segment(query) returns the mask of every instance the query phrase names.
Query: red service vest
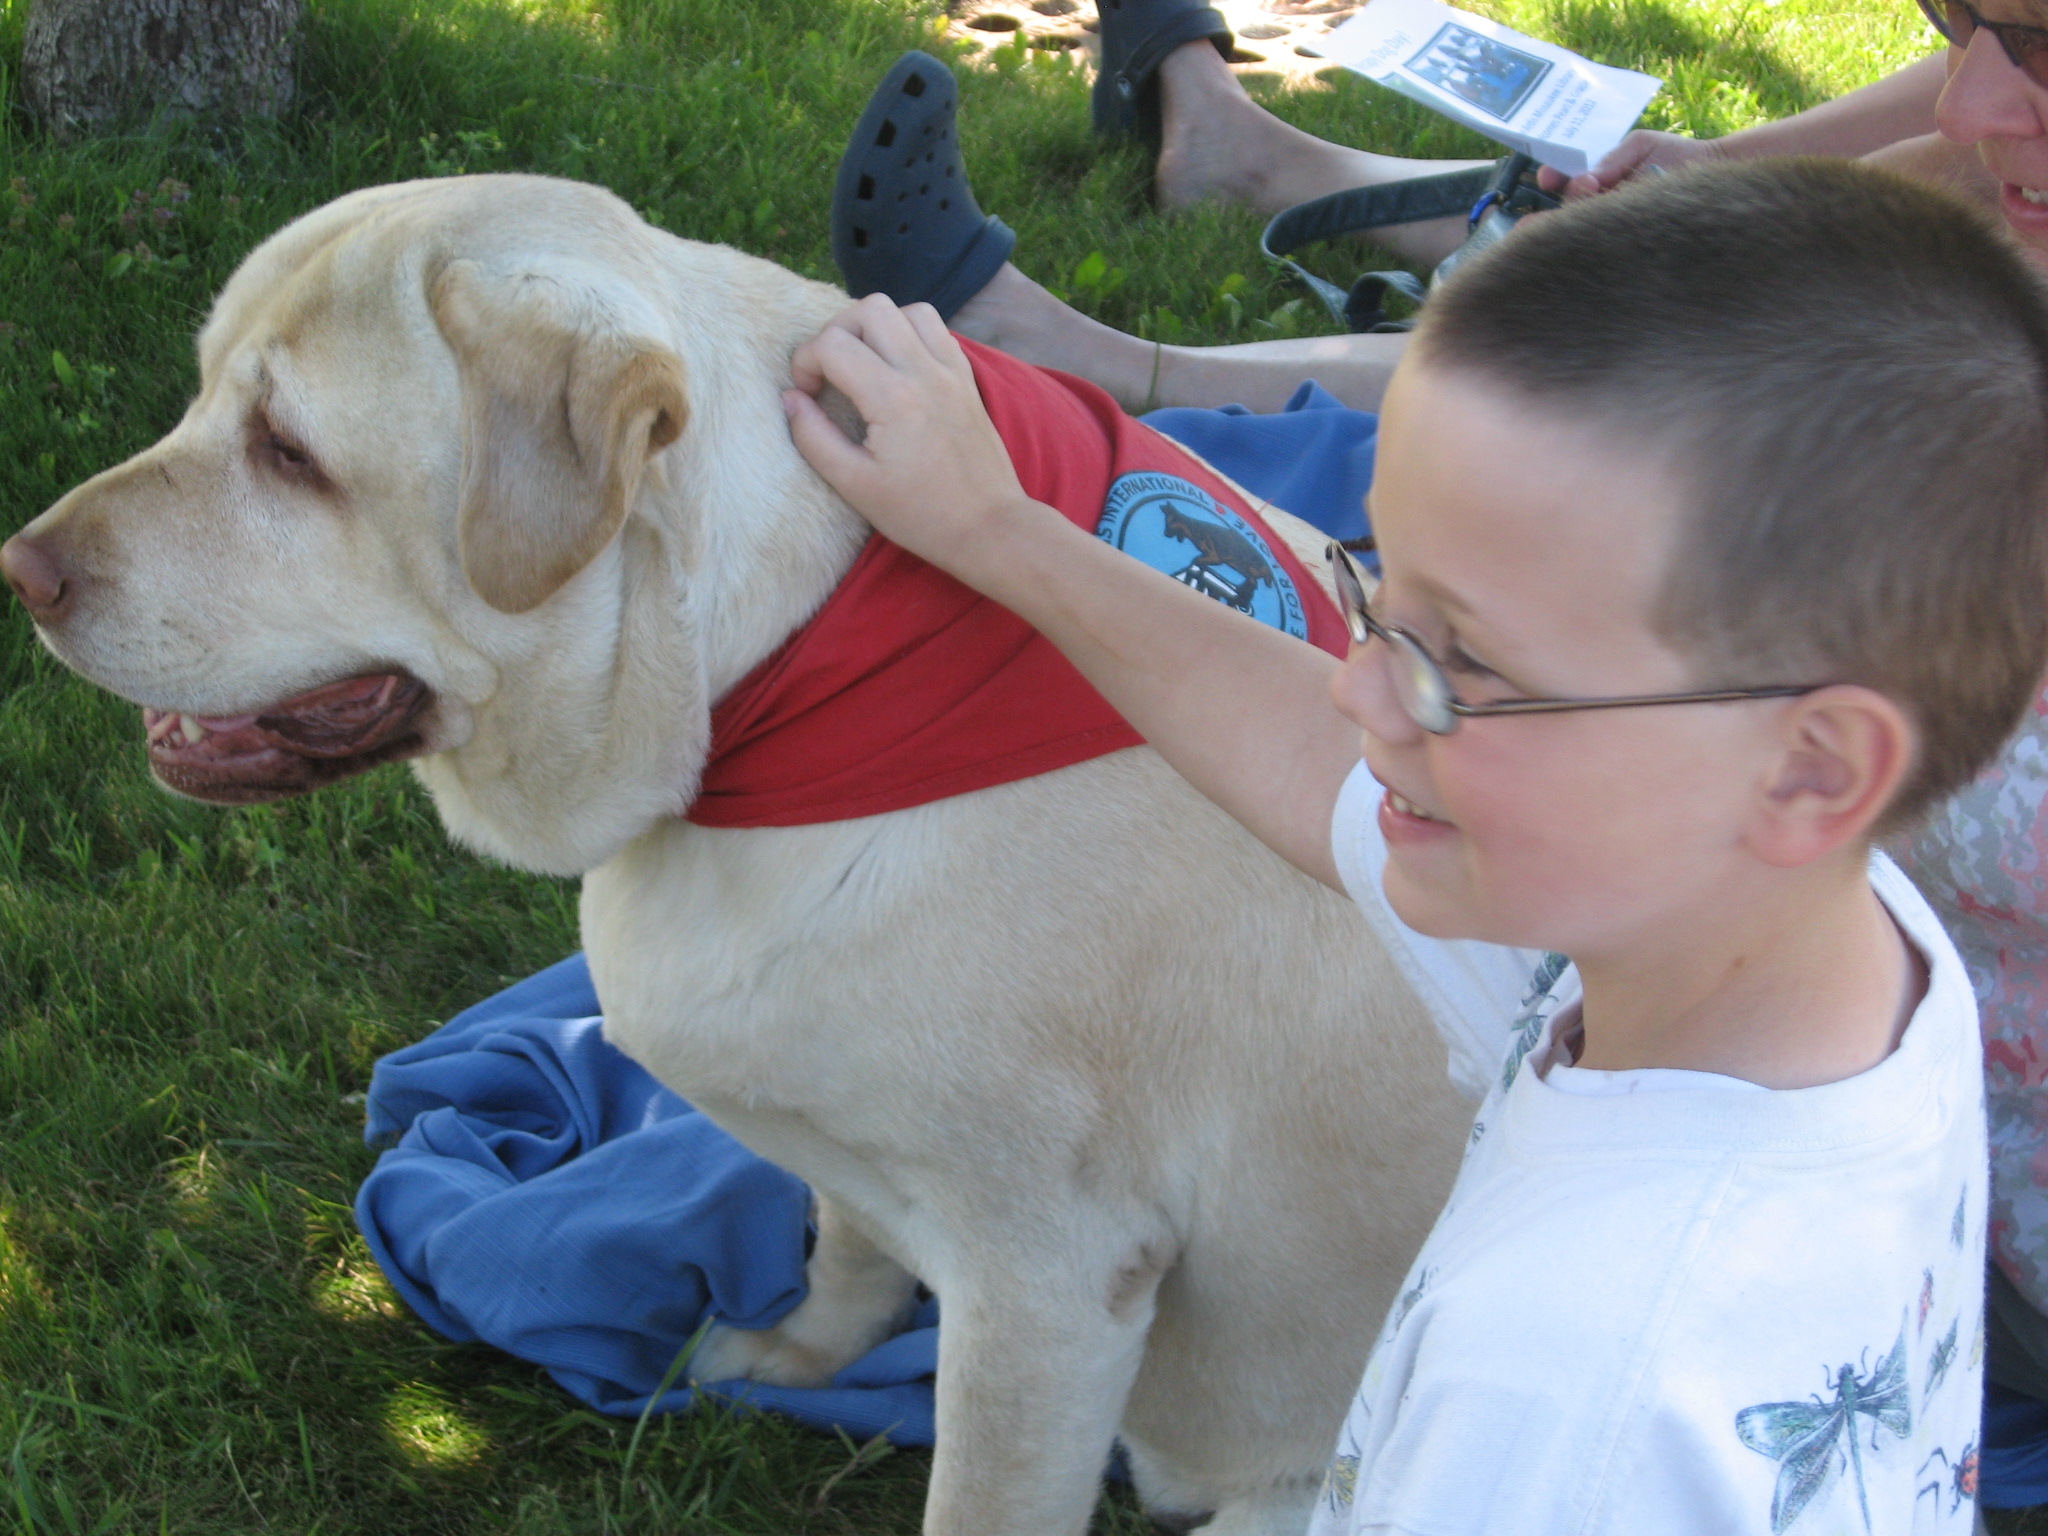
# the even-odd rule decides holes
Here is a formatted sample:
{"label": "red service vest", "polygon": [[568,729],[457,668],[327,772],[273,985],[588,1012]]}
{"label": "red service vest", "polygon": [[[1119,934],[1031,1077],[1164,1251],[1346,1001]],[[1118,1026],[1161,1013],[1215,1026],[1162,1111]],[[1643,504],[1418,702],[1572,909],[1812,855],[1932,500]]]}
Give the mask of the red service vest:
{"label": "red service vest", "polygon": [[[1141,743],[1141,738],[1052,645],[1013,614],[876,534],[815,616],[730,691],[713,709],[711,749],[688,820],[717,827],[787,826],[865,817],[1028,777]],[[1158,570],[1337,656],[1345,652],[1346,632],[1331,600],[1237,490],[1186,449],[1123,412],[1106,392],[1080,379],[1027,364],[962,338],[982,396],[1026,492]]]}

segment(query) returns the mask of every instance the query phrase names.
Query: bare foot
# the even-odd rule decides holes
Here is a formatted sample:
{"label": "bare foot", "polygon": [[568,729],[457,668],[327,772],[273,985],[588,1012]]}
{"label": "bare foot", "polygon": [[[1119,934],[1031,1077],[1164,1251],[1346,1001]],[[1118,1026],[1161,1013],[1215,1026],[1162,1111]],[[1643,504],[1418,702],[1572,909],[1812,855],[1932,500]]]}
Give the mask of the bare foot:
{"label": "bare foot", "polygon": [[1342,150],[1292,127],[1253,102],[1212,44],[1199,39],[1175,50],[1160,65],[1161,147],[1155,171],[1155,195],[1161,207],[1176,208],[1207,200],[1226,201],[1272,213],[1304,198],[1290,195],[1294,184],[1310,177],[1340,185],[1357,184],[1343,178]]}
{"label": "bare foot", "polygon": [[[1178,48],[1160,64],[1161,148],[1155,171],[1155,194],[1161,207],[1178,208],[1207,199],[1240,204],[1268,214],[1333,192],[1486,163],[1475,161],[1435,161],[1386,156],[1329,143],[1284,122],[1253,101],[1211,43],[1200,39]],[[1466,233],[1463,219],[1451,218],[1385,227],[1374,236],[1377,242],[1408,258],[1433,264],[1458,246]]]}

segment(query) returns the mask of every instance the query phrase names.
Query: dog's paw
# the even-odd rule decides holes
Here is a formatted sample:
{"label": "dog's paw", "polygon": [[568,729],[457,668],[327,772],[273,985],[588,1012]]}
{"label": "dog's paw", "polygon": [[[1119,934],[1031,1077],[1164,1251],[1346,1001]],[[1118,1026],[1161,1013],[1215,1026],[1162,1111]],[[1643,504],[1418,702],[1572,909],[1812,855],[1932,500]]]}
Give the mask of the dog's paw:
{"label": "dog's paw", "polygon": [[815,1388],[827,1386],[846,1361],[829,1357],[823,1350],[790,1336],[783,1325],[755,1330],[712,1324],[689,1362],[688,1375],[693,1384],[744,1379],[786,1387]]}

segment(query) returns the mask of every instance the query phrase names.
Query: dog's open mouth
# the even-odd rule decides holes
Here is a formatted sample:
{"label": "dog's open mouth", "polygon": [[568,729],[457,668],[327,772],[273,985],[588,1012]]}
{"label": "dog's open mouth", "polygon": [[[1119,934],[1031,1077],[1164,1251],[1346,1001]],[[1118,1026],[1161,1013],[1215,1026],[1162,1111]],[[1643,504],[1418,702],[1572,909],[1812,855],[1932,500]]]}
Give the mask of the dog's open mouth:
{"label": "dog's open mouth", "polygon": [[354,676],[308,691],[260,712],[226,717],[194,716],[145,708],[149,760],[156,777],[168,788],[197,799],[224,804],[248,804],[305,793],[386,762],[414,756],[426,748],[417,727],[431,697],[426,685],[408,674],[395,672]]}

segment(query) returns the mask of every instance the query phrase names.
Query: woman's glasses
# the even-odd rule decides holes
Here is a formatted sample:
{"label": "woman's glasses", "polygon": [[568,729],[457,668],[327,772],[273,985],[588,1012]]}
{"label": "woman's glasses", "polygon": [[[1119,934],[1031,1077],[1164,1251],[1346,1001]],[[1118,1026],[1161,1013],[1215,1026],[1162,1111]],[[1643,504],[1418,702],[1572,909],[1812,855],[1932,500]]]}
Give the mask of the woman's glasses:
{"label": "woman's glasses", "polygon": [[1378,638],[1392,651],[1391,676],[1397,700],[1413,722],[1431,734],[1446,735],[1456,731],[1461,718],[1494,715],[1528,714],[1672,704],[1721,702],[1802,695],[1827,685],[1777,686],[1763,688],[1601,698],[1527,698],[1475,704],[1460,700],[1441,664],[1423,642],[1403,628],[1381,622],[1371,611],[1369,595],[1375,585],[1344,546],[1333,541],[1327,548],[1340,607],[1352,639],[1358,646]]}
{"label": "woman's glasses", "polygon": [[2036,84],[2048,87],[2048,29],[2020,24],[1989,21],[1965,0],[1920,0],[1920,6],[1935,29],[1951,46],[1966,48],[1978,29],[1988,30],[1995,36],[2011,63]]}

